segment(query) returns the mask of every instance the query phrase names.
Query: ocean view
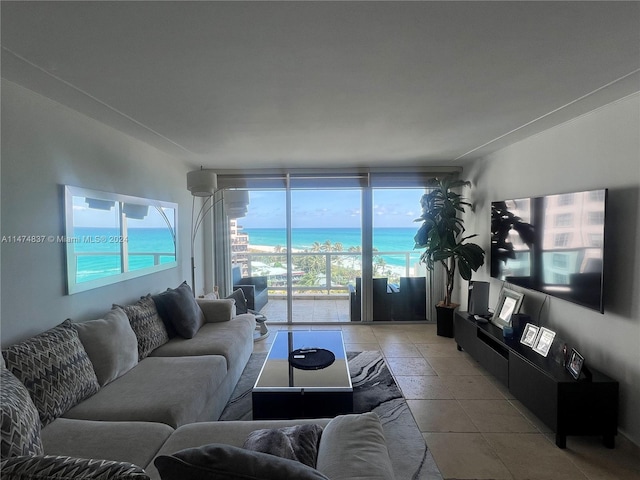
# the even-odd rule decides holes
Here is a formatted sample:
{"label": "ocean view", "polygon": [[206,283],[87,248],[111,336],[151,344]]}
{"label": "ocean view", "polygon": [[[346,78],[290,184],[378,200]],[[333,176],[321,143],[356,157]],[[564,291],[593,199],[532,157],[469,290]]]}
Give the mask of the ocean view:
{"label": "ocean view", "polygon": [[[73,240],[74,252],[79,254],[90,253],[95,253],[95,255],[77,255],[76,282],[83,282],[120,273],[120,245],[118,228],[96,228],[76,227],[74,231]],[[169,253],[175,251],[174,241],[167,228],[129,228],[127,242],[129,253],[146,253],[150,255],[130,255],[129,262],[129,270],[136,270],[152,266],[154,262],[153,253]],[[175,261],[175,256],[160,256],[160,263]]]}
{"label": "ocean view", "polygon": [[[315,242],[322,244],[328,241],[333,245],[341,242],[343,251],[348,252],[350,247],[361,246],[361,230],[357,228],[292,228],[292,249],[297,250],[311,250]],[[380,252],[413,252],[412,256],[417,261],[421,252],[413,249],[414,243],[413,239],[418,227],[413,228],[374,228],[373,248]],[[249,246],[286,247],[286,230],[282,228],[245,228],[241,231],[249,235]],[[405,266],[405,255],[381,255],[388,265]]]}

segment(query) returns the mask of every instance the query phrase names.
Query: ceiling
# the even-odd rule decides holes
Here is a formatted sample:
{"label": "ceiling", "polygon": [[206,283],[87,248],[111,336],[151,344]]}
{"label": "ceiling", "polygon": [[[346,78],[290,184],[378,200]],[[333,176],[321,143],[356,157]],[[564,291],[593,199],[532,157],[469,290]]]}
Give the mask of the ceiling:
{"label": "ceiling", "polygon": [[581,114],[640,90],[640,2],[347,2],[1,2],[2,76],[148,143],[192,165],[216,168],[460,165]]}

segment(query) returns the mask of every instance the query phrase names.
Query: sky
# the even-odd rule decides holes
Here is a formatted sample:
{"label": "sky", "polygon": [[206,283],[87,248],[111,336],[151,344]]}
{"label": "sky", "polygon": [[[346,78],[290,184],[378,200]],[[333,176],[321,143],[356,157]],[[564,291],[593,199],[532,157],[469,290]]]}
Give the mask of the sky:
{"label": "sky", "polygon": [[[361,209],[360,190],[292,190],[292,220],[293,228],[357,228],[361,226]],[[383,228],[413,228],[420,226],[412,220],[420,216],[421,212],[419,201],[423,193],[423,189],[376,189],[373,196],[374,212],[374,227]],[[285,191],[263,191],[250,191],[250,202],[247,215],[239,221],[244,228],[286,228]]]}

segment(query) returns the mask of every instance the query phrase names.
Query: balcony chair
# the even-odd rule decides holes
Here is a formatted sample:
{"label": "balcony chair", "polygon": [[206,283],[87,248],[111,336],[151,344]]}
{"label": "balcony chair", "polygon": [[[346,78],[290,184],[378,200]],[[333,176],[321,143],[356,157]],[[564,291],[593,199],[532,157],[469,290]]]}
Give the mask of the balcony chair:
{"label": "balcony chair", "polygon": [[[388,285],[388,278],[373,278],[373,321],[387,321],[392,320],[393,310],[393,297],[397,294],[392,286]],[[356,278],[356,287],[349,285],[350,295],[350,311],[351,321],[361,321],[361,277]]]}
{"label": "balcony chair", "polygon": [[268,302],[268,297],[267,276],[242,277],[240,266],[234,266],[232,270],[233,290],[242,289],[249,309],[259,312]]}
{"label": "balcony chair", "polygon": [[400,277],[400,286],[398,294],[394,296],[393,313],[393,319],[397,321],[411,321],[426,320],[426,277]]}

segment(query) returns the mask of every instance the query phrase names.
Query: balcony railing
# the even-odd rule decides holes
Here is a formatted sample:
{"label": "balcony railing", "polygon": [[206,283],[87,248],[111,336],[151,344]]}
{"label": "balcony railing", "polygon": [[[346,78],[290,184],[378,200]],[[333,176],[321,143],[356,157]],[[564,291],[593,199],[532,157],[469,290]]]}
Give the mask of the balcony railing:
{"label": "balcony railing", "polygon": [[[348,293],[349,285],[355,286],[355,278],[361,276],[362,253],[358,252],[296,252],[292,253],[292,285],[294,294],[344,295]],[[246,276],[267,276],[270,295],[286,294],[287,284],[286,253],[271,253],[243,252],[234,254],[234,264],[242,264]],[[387,277],[390,284],[398,284],[401,277],[418,276],[417,267],[421,253],[413,251],[375,251],[373,258],[373,273],[375,277]]]}

